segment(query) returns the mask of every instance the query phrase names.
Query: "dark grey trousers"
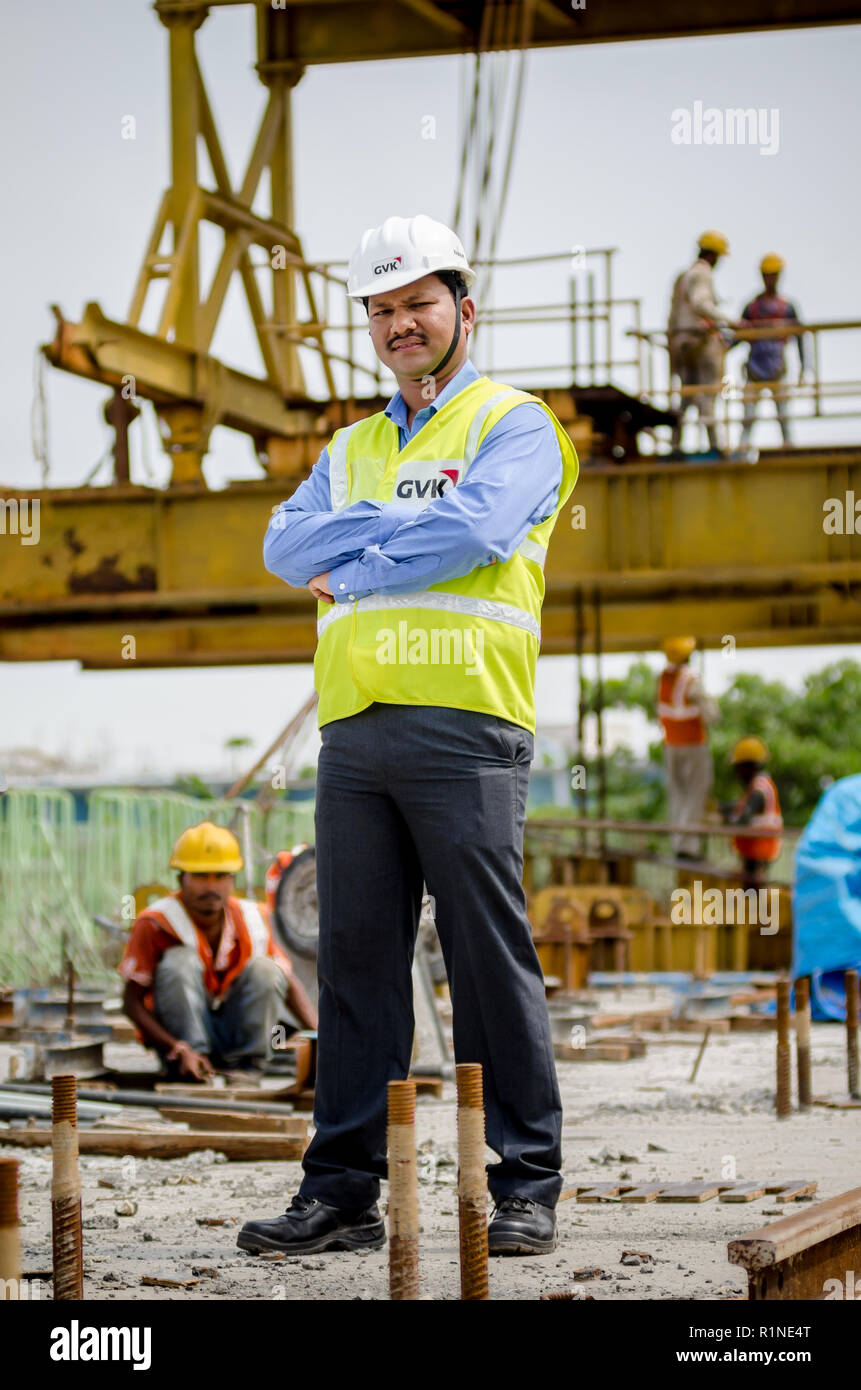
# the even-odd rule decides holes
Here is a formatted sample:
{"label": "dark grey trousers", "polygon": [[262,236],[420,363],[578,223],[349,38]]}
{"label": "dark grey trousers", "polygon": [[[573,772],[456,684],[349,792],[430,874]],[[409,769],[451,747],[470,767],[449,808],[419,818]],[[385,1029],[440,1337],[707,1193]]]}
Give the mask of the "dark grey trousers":
{"label": "dark grey trousers", "polygon": [[386,1176],[386,1082],[408,1075],[414,1030],[411,969],[424,881],[435,902],[435,916],[452,994],[455,1059],[483,1065],[488,1144],[501,1161],[488,1165],[489,1189],[496,1200],[515,1193],[554,1207],[561,1187],[561,1111],[541,969],[533,946],[522,884],[523,830],[533,739],[527,730],[494,716],[452,708],[374,704],[360,714],[322,726],[315,815],[319,921],[319,1052],[314,1119],[317,1131],[303,1159],[302,1194],[345,1209],[364,1208],[378,1199],[380,1178]]}

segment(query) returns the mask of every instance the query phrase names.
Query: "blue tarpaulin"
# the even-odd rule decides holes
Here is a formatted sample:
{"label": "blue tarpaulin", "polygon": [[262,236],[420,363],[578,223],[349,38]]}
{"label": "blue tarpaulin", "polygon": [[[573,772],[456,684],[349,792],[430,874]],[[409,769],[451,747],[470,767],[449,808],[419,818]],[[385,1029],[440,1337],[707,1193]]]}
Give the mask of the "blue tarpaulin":
{"label": "blue tarpaulin", "polygon": [[861,969],[861,774],[836,781],[822,796],[800,840],[796,853],[793,898],[794,939],[792,977],[809,975],[812,1018],[845,1021],[845,995],[843,972],[851,968]]}

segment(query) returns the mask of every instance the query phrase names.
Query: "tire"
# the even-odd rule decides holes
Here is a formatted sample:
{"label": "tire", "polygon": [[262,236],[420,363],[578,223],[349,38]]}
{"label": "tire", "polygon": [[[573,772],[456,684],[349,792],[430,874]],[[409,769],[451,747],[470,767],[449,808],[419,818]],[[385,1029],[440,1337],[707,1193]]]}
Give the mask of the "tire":
{"label": "tire", "polygon": [[286,951],[308,960],[316,960],[319,929],[316,875],[315,848],[310,847],[296,856],[283,872],[277,884],[272,920],[276,936]]}

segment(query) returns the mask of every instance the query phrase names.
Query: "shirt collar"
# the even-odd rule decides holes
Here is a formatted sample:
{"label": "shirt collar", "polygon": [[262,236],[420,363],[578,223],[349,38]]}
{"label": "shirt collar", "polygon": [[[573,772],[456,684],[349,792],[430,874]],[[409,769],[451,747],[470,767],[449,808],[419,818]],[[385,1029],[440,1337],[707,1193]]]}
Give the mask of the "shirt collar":
{"label": "shirt collar", "polygon": [[[438,410],[452,397],[478,378],[480,374],[468,357],[463,366],[434,400],[428,402],[422,409],[429,408],[433,414]],[[385,415],[400,427],[407,429],[407,407],[399,389],[390,400],[384,411]]]}

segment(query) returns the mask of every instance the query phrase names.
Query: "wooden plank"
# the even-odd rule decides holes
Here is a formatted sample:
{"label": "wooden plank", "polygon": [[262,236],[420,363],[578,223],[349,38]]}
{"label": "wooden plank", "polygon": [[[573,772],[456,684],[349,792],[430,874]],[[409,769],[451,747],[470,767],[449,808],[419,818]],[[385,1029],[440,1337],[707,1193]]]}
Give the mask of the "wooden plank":
{"label": "wooden plank", "polygon": [[157,1083],[154,1088],[156,1093],[168,1097],[202,1099],[214,1101],[222,1100],[251,1099],[266,1101],[280,1099],[280,1091],[266,1091],[258,1087],[252,1090],[247,1087],[232,1085],[222,1087],[208,1086],[204,1084],[170,1083]]}
{"label": "wooden plank", "polygon": [[852,1109],[861,1108],[861,1099],[857,1099],[846,1096],[834,1098],[830,1097],[815,1097],[812,1104],[835,1109]]}
{"label": "wooden plank", "polygon": [[663,1191],[657,1197],[657,1202],[701,1203],[718,1195],[720,1189],[718,1184],[714,1182],[692,1182],[685,1184],[679,1184],[665,1187]]}
{"label": "wooden plank", "polygon": [[308,1120],[300,1116],[271,1114],[239,1113],[185,1109],[178,1105],[167,1104],[158,1108],[160,1113],[165,1119],[187,1124],[191,1131],[200,1131],[270,1133],[279,1133],[298,1138],[307,1138]]}
{"label": "wooden plank", "polygon": [[584,1047],[574,1047],[569,1044],[557,1042],[553,1044],[555,1059],[574,1062],[617,1061],[629,1061],[634,1055],[631,1048],[625,1043],[612,1043],[588,1044]]}
{"label": "wooden plank", "polygon": [[772,1017],[758,1014],[743,1015],[739,1014],[732,1014],[729,1020],[731,1032],[760,1032],[776,1030],[776,1016]]}
{"label": "wooden plank", "polygon": [[590,1026],[594,1028],[606,1028],[620,1026],[628,1026],[635,1030],[648,1030],[652,1028],[662,1032],[662,1026],[670,1021],[672,1014],[672,1006],[632,1012],[602,1013],[592,1014],[589,1019]]}
{"label": "wooden plank", "polygon": [[626,1203],[647,1203],[655,1200],[659,1194],[667,1187],[667,1183],[651,1183],[641,1185],[621,1194],[621,1202]]}
{"label": "wooden plank", "polygon": [[635,1035],[625,1035],[607,1034],[605,1035],[597,1035],[590,1039],[589,1046],[596,1045],[624,1046],[628,1048],[631,1057],[637,1057],[646,1055],[647,1049],[647,1043],[645,1039]]}
{"label": "wooden plank", "polygon": [[613,1198],[625,1191],[633,1189],[637,1184],[632,1183],[606,1182],[594,1184],[578,1192],[576,1199],[577,1203],[594,1203],[607,1198]]}
{"label": "wooden plank", "polygon": [[769,1181],[766,1182],[766,1192],[770,1194],[781,1192],[788,1188],[808,1184],[811,1180],[800,1178],[795,1179],[784,1179]]}
{"label": "wooden plank", "polygon": [[434,1076],[414,1076],[412,1075],[408,1078],[415,1083],[417,1094],[426,1093],[438,1098],[443,1098],[443,1093],[444,1082],[442,1077]]}
{"label": "wooden plank", "polygon": [[736,1184],[731,1188],[719,1193],[719,1201],[730,1203],[734,1202],[745,1203],[765,1196],[766,1189],[763,1183],[750,1182]]}
{"label": "wooden plank", "polygon": [[[144,1133],[127,1130],[94,1130],[80,1129],[77,1134],[80,1154],[97,1154],[122,1157],[129,1156],[169,1159],[206,1149],[224,1153],[229,1159],[238,1161],[275,1160],[295,1161],[301,1158],[307,1146],[307,1139],[272,1133],[233,1133],[213,1132],[189,1133],[180,1131],[165,1133]],[[52,1145],[51,1129],[25,1128],[0,1129],[0,1144],[31,1148]]]}
{"label": "wooden plank", "polygon": [[776,1199],[778,1205],[787,1204],[803,1197],[813,1196],[818,1188],[818,1183],[814,1181],[797,1187],[784,1190],[777,1194]]}
{"label": "wooden plank", "polygon": [[730,1018],[681,1018],[671,1021],[671,1031],[692,1032],[702,1032],[707,1026],[713,1034],[724,1034],[730,1032]]}

